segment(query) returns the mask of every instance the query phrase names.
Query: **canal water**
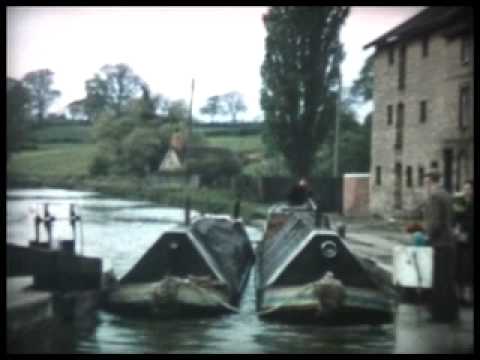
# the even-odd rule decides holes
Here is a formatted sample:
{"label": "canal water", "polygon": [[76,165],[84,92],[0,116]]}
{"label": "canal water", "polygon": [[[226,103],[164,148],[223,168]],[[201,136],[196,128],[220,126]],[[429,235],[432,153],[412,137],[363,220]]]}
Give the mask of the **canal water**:
{"label": "canal water", "polygon": [[[395,325],[340,327],[323,327],[312,325],[297,325],[262,321],[255,314],[254,272],[252,272],[240,306],[240,313],[207,318],[165,320],[150,318],[131,318],[100,311],[80,324],[65,325],[52,342],[50,351],[66,353],[393,353],[395,346]],[[77,241],[78,250],[86,255],[99,257],[104,260],[104,269],[112,269],[118,278],[124,275],[165,230],[182,222],[184,218],[183,209],[162,207],[146,201],[130,201],[102,196],[98,193],[69,191],[61,189],[24,189],[7,191],[7,242],[25,245],[34,238],[33,217],[36,211],[43,212],[39,204],[50,203],[49,210],[60,218],[68,216],[68,205],[73,203],[83,220],[83,241]],[[68,221],[54,224],[54,236],[58,239],[70,239],[72,234]],[[259,240],[262,234],[253,227],[247,229],[252,242]],[[77,239],[81,239],[82,231],[78,228]],[[44,232],[41,240],[46,241]]]}

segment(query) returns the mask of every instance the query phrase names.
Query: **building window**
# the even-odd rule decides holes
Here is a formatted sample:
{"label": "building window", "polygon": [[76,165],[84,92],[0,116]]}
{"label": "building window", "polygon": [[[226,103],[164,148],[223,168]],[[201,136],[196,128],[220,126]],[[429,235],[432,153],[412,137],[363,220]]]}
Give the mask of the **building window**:
{"label": "building window", "polygon": [[394,47],[392,46],[390,46],[388,50],[388,63],[389,65],[393,65],[394,63]]}
{"label": "building window", "polygon": [[412,168],[411,166],[407,166],[406,171],[406,185],[409,189],[410,188],[413,186],[412,179]]}
{"label": "building window", "polygon": [[398,86],[399,90],[404,90],[405,88],[406,67],[406,46],[402,45],[399,50],[399,75]]}
{"label": "building window", "polygon": [[470,63],[471,57],[472,48],[471,37],[463,37],[461,41],[461,63],[464,65]]}
{"label": "building window", "polygon": [[426,102],[425,100],[420,102],[420,121],[421,123],[425,123],[427,119],[427,100]]}
{"label": "building window", "polygon": [[431,168],[433,169],[437,169],[438,171],[438,162],[436,161],[431,161]]}
{"label": "building window", "polygon": [[422,40],[422,57],[424,58],[428,56],[429,50],[429,40],[428,36],[425,36]]}
{"label": "building window", "polygon": [[424,183],[424,170],[423,166],[419,166],[418,171],[418,185],[419,187],[423,187]]}
{"label": "building window", "polygon": [[402,164],[400,163],[396,163],[395,166],[394,173],[395,171],[394,193],[394,208],[397,209],[401,209],[402,207]]}
{"label": "building window", "polygon": [[393,123],[393,107],[392,105],[388,105],[387,108],[387,124],[390,125]]}
{"label": "building window", "polygon": [[463,171],[466,167],[467,162],[466,161],[466,153],[464,150],[460,150],[457,155],[456,174],[456,191],[460,191],[463,184],[464,178],[464,171]]}
{"label": "building window", "polygon": [[401,150],[403,146],[403,137],[404,115],[404,107],[403,103],[399,103],[397,106],[397,112],[396,127],[395,148],[397,150]]}
{"label": "building window", "polygon": [[462,86],[460,89],[459,102],[459,128],[462,130],[466,129],[469,126],[470,122],[470,88],[467,84],[466,86]]}
{"label": "building window", "polygon": [[376,166],[375,171],[375,184],[378,186],[382,185],[381,184],[381,168],[380,166]]}

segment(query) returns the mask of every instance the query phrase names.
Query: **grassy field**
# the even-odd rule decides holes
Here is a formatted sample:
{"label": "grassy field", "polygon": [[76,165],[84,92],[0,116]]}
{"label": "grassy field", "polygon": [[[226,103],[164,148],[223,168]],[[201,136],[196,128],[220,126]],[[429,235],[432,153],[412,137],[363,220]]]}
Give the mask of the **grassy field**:
{"label": "grassy field", "polygon": [[[13,155],[7,166],[7,172],[10,178],[34,182],[39,181],[43,183],[53,182],[57,183],[65,180],[83,178],[88,177],[88,169],[95,152],[95,145],[92,141],[92,127],[79,125],[53,125],[35,130],[32,136],[36,139],[38,149],[22,151]],[[206,140],[209,145],[227,148],[238,153],[262,152],[263,146],[260,135],[249,135],[237,136],[223,135],[221,136],[206,136]]]}
{"label": "grassy field", "polygon": [[32,136],[32,140],[38,143],[89,143],[93,141],[92,136],[91,126],[79,125],[75,124],[71,125],[70,124],[66,125],[51,125],[39,128],[34,130]]}
{"label": "grassy field", "polygon": [[263,151],[263,145],[261,135],[254,135],[234,136],[230,136],[224,135],[222,136],[212,136],[206,137],[208,144],[212,146],[224,147],[229,149],[235,152],[245,153],[246,152],[259,152]]}
{"label": "grassy field", "polygon": [[57,183],[74,179],[80,179],[88,176],[88,167],[95,151],[95,144],[43,144],[36,150],[23,151],[18,153],[13,154],[12,158],[7,164],[7,173],[9,178],[32,182],[38,181],[42,183]]}
{"label": "grassy field", "polygon": [[[32,136],[32,140],[38,144],[57,144],[60,148],[66,144],[80,144],[93,142],[92,130],[92,126],[87,126],[74,124],[72,125],[50,125],[34,130]],[[209,145],[213,146],[224,147],[236,152],[259,152],[263,150],[263,144],[260,134],[252,135],[217,135],[206,132],[203,135]]]}

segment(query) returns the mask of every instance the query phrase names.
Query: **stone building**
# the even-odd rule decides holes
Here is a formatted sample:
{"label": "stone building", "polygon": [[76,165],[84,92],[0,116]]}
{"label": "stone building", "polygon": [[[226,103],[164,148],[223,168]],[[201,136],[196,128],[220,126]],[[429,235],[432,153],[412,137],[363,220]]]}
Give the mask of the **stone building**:
{"label": "stone building", "polygon": [[423,174],[432,167],[436,167],[442,174],[443,185],[449,192],[458,191],[465,180],[473,178],[474,163],[473,130],[474,123],[473,110],[474,89],[473,76],[473,8],[463,7],[430,7],[365,46],[365,48],[375,47],[374,62],[374,109],[372,135],[370,180],[370,213],[375,214],[386,214],[395,215],[404,214],[418,208],[426,198],[426,187],[423,180]]}

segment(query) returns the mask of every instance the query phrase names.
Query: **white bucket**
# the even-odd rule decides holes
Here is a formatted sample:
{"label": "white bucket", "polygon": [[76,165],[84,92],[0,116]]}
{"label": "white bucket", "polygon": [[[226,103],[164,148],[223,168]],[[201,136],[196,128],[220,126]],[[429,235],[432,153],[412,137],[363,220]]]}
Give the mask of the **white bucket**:
{"label": "white bucket", "polygon": [[393,280],[394,284],[402,287],[413,288],[432,288],[433,272],[433,248],[425,246],[394,246],[393,263],[394,267],[393,274]]}

